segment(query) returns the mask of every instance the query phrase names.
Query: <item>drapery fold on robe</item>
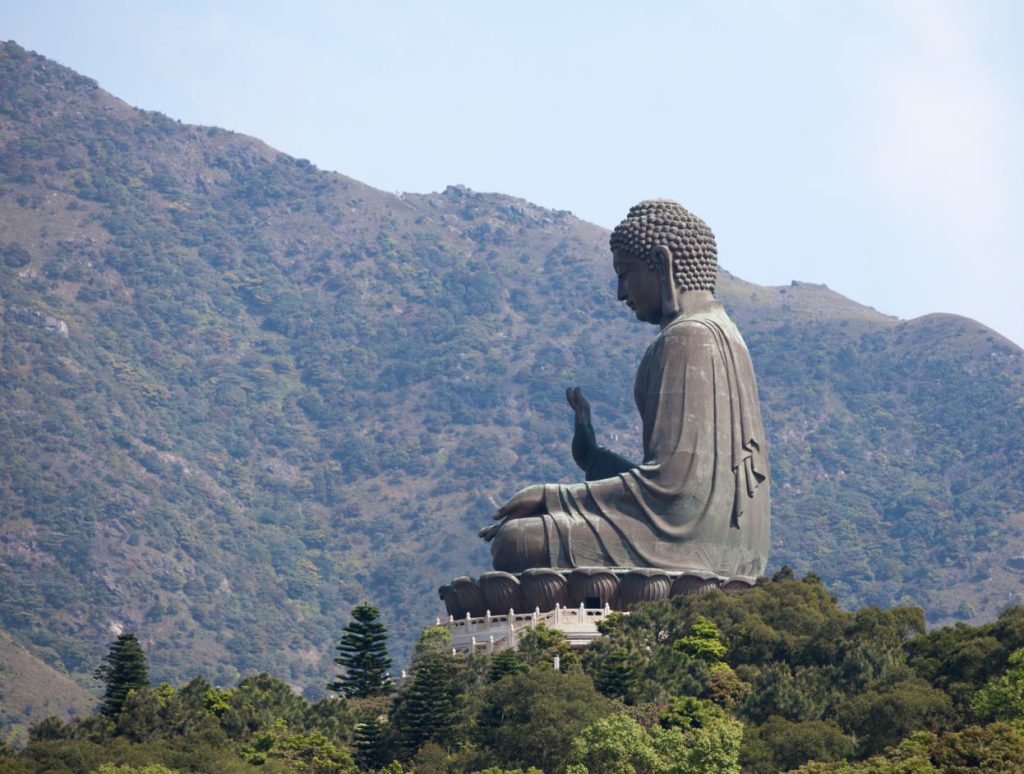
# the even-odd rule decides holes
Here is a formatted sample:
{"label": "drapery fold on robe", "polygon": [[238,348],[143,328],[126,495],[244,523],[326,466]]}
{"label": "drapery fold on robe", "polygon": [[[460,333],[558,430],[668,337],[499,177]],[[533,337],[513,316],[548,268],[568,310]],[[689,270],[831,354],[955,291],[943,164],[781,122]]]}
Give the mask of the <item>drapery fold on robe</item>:
{"label": "drapery fold on robe", "polygon": [[545,487],[546,515],[542,517],[551,567],[609,566],[658,568],[713,573],[724,577],[755,578],[765,570],[769,542],[770,503],[767,449],[752,364],[740,334],[719,303],[709,297],[693,299],[647,349],[636,377],[635,399],[643,424],[644,461],[637,466],[602,448],[588,466],[588,482]]}

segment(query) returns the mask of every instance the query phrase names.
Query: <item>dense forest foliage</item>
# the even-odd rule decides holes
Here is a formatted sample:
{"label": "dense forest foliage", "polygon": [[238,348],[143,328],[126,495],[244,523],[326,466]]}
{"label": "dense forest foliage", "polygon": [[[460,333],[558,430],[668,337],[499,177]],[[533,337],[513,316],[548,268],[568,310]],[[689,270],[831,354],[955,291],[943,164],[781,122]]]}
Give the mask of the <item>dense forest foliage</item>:
{"label": "dense forest foliage", "polygon": [[[113,631],[132,630],[149,653],[152,678],[180,685],[199,671],[217,685],[234,686],[243,675],[267,671],[318,701],[333,670],[330,646],[353,605],[372,597],[390,622],[396,663],[407,663],[419,630],[442,611],[435,589],[452,578],[488,569],[489,557],[475,533],[497,502],[526,483],[575,479],[563,387],[579,383],[591,399],[601,442],[635,458],[639,445],[631,379],[650,332],[615,303],[605,232],[564,212],[454,186],[439,194],[392,196],[225,130],[192,126],[124,105],[88,79],[8,42],[0,51],[0,625],[10,641],[95,691],[92,673]],[[1024,566],[1024,481],[1019,473],[1024,435],[1024,360],[1020,349],[973,321],[937,315],[901,323],[819,286],[758,287],[722,271],[719,292],[749,342],[759,376],[775,481],[772,563],[818,573],[844,606],[923,604],[932,624],[989,620],[1019,597]],[[2,723],[26,726],[41,716],[42,702],[2,706]],[[16,671],[0,669],[0,684],[9,696],[26,694]]]}
{"label": "dense forest foliage", "polygon": [[[108,684],[108,694],[126,694],[119,709],[70,723],[51,717],[32,727],[30,742],[21,751],[0,753],[0,773],[163,774],[169,771],[356,772],[438,774],[534,772],[553,774],[768,774],[774,772],[1016,772],[1024,770],[1024,607],[1009,608],[994,622],[976,628],[963,623],[925,633],[923,611],[913,607],[843,611],[815,575],[798,579],[787,567],[752,590],[731,595],[719,590],[700,596],[642,605],[603,624],[605,636],[578,655],[557,631],[540,626],[523,637],[520,650],[473,656],[451,654],[448,630],[433,626],[422,633],[410,674],[392,687],[372,682],[361,687],[356,658],[344,695],[310,701],[266,673],[246,678],[233,689],[218,688],[199,676],[177,687]],[[111,669],[138,664],[123,655],[125,634],[114,643],[106,660]],[[350,623],[348,632],[363,632],[372,615]],[[384,642],[366,643],[366,652],[384,651]]]}

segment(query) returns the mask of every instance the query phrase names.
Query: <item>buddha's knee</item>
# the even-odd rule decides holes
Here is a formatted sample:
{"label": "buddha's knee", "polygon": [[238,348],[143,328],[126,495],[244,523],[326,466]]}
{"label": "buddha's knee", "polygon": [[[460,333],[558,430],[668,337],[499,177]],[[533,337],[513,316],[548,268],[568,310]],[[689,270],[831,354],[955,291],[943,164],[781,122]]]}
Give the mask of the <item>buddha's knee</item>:
{"label": "buddha's knee", "polygon": [[541,517],[527,517],[509,521],[504,524],[492,541],[491,548],[494,570],[515,573],[534,567],[546,567],[550,564],[545,527]]}

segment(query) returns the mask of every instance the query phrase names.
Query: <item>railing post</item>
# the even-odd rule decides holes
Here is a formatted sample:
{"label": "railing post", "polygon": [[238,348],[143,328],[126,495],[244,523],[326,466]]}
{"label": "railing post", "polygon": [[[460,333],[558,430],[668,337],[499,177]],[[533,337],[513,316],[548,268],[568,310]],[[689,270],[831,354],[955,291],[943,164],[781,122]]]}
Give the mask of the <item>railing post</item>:
{"label": "railing post", "polygon": [[554,623],[556,626],[561,623],[560,606],[556,601],[554,612]]}
{"label": "railing post", "polygon": [[477,646],[477,641],[475,636],[471,636],[470,655],[475,655]]}
{"label": "railing post", "polygon": [[532,615],[531,628],[536,628],[538,622],[539,616],[540,610],[539,612],[539,607],[536,607]]}

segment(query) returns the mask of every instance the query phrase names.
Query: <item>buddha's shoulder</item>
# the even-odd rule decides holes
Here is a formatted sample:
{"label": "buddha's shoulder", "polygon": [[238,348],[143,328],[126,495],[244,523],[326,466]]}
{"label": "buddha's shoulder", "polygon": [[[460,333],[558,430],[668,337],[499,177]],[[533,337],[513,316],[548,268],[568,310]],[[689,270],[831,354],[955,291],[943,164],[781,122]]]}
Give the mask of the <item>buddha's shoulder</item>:
{"label": "buddha's shoulder", "polygon": [[701,312],[683,316],[676,319],[662,330],[659,339],[666,342],[713,338],[717,327],[721,327],[721,322],[715,314]]}
{"label": "buddha's shoulder", "polygon": [[691,353],[700,350],[712,353],[746,347],[736,327],[723,309],[719,308],[686,315],[676,319],[662,331],[658,338],[658,347],[666,356],[672,357],[682,350]]}

